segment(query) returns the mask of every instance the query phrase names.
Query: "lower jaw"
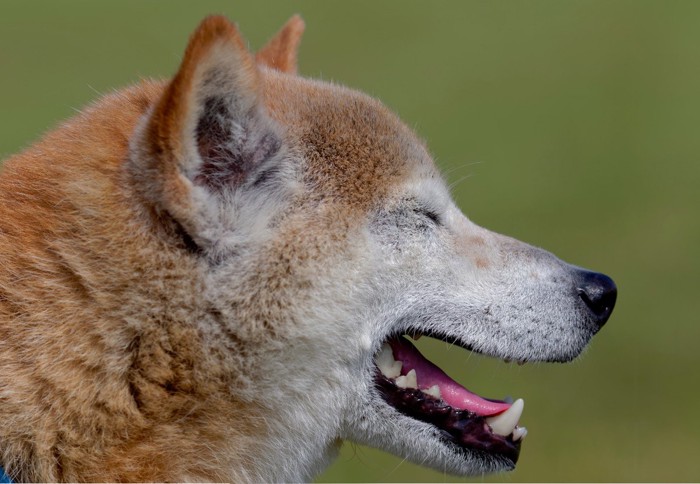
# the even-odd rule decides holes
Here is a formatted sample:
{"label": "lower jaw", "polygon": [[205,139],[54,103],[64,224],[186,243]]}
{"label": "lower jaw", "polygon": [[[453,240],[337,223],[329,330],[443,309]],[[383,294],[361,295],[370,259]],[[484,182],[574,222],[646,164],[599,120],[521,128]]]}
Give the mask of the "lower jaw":
{"label": "lower jaw", "polygon": [[418,389],[400,388],[390,379],[377,370],[375,374],[375,385],[385,401],[402,414],[420,421],[433,425],[440,430],[444,440],[453,444],[457,447],[464,450],[483,454],[503,461],[506,468],[514,467],[518,459],[521,441],[513,441],[511,436],[505,437],[493,433],[485,421],[485,418],[465,410],[458,410],[437,399],[430,397]]}

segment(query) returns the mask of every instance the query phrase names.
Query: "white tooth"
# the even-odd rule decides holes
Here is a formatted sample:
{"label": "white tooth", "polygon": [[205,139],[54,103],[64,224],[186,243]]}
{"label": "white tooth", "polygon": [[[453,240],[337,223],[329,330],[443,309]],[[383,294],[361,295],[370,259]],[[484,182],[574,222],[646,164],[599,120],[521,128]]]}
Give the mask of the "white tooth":
{"label": "white tooth", "polygon": [[387,376],[390,378],[394,378],[398,377],[401,373],[402,367],[402,362],[400,361],[395,361],[392,365],[388,370]]}
{"label": "white tooth", "polygon": [[430,387],[431,388],[421,390],[425,393],[438,399],[441,399],[441,393],[438,385],[434,385]]}
{"label": "white tooth", "polygon": [[524,406],[524,402],[522,399],[518,399],[512,404],[510,408],[503,413],[493,417],[487,418],[486,421],[491,428],[493,433],[503,436],[506,436],[513,432],[521,416]]}
{"label": "white tooth", "polygon": [[400,376],[395,379],[395,384],[400,388],[407,388],[407,381],[406,376]]}
{"label": "white tooth", "polygon": [[516,427],[513,432],[513,441],[517,441],[525,438],[527,434],[527,429],[524,427]]}
{"label": "white tooth", "polygon": [[376,357],[377,363],[390,363],[394,361],[393,354],[391,347],[388,343],[384,343],[381,348]]}
{"label": "white tooth", "polygon": [[402,362],[394,360],[392,350],[389,344],[385,343],[377,355],[375,360],[377,366],[384,375],[389,378],[395,378],[400,375],[402,364]]}
{"label": "white tooth", "polygon": [[378,368],[386,375],[386,371],[394,362],[394,360],[391,348],[388,344],[385,343],[380,350],[380,351],[375,358],[375,362]]}
{"label": "white tooth", "polygon": [[418,387],[417,382],[417,378],[416,373],[414,369],[411,369],[407,374],[403,376],[399,376],[395,381],[396,385],[401,388],[412,388],[416,389]]}
{"label": "white tooth", "polygon": [[406,375],[407,383],[409,388],[418,388],[417,377],[417,375],[415,369],[411,369]]}

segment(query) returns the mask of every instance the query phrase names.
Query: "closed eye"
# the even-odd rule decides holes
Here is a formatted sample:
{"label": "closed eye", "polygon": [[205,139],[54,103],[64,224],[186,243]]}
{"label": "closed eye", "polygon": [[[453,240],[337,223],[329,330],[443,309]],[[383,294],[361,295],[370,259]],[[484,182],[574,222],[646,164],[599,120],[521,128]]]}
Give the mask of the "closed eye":
{"label": "closed eye", "polygon": [[442,225],[439,215],[434,211],[428,208],[424,207],[418,207],[414,209],[415,213],[427,218],[436,225]]}

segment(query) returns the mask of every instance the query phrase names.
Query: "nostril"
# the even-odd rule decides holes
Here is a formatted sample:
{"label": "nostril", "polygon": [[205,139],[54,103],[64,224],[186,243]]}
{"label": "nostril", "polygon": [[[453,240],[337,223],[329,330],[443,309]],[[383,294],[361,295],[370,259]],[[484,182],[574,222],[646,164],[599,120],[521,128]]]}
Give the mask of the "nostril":
{"label": "nostril", "polygon": [[609,318],[615,305],[617,294],[617,288],[613,280],[609,277],[603,274],[594,272],[582,271],[580,281],[576,291],[589,309],[593,312],[596,317],[598,325],[602,327]]}

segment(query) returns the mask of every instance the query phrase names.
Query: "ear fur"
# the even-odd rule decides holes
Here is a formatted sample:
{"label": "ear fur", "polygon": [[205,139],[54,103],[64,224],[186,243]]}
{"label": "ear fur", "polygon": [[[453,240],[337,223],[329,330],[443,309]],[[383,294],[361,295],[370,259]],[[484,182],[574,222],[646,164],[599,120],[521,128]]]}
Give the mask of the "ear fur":
{"label": "ear fur", "polygon": [[302,35],[305,29],[305,23],[299,15],[295,15],[290,18],[276,35],[268,41],[266,45],[258,51],[256,58],[257,62],[286,73],[296,74],[297,70],[297,61],[298,49]]}
{"label": "ear fur", "polygon": [[267,116],[260,98],[258,68],[235,26],[224,17],[214,16],[205,19],[191,36],[180,67],[132,142],[132,165],[136,170],[144,197],[153,201],[159,209],[171,215],[198,245],[207,245],[222,205],[238,189],[247,183],[264,163],[272,159],[283,148],[277,126]]}

